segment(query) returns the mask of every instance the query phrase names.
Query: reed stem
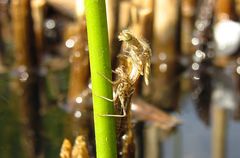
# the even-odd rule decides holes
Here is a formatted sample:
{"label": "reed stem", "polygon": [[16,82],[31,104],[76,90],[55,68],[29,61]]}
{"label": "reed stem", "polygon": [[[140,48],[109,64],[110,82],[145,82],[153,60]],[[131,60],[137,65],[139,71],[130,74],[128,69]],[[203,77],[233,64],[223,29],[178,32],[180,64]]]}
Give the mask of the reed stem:
{"label": "reed stem", "polygon": [[105,0],[85,0],[86,17],[87,23],[88,42],[89,46],[90,64],[91,76],[92,82],[92,86],[93,98],[94,121],[96,142],[97,158],[116,158],[117,153],[116,146],[115,120],[115,119],[111,117],[104,117],[100,115],[107,114],[114,114],[114,108],[112,103],[97,96],[103,96],[108,98],[112,98],[112,85],[105,79],[99,74],[101,74],[111,79],[111,70],[108,40],[106,12]]}

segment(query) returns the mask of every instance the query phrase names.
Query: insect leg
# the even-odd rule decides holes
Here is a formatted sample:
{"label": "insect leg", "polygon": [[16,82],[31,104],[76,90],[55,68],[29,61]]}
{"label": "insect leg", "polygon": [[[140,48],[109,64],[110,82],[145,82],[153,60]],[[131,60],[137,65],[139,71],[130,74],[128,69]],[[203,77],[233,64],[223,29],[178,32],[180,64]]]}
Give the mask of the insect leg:
{"label": "insect leg", "polygon": [[[120,115],[116,114],[101,114],[98,116],[111,117],[125,117],[126,116],[126,112],[124,109],[123,114]],[[110,102],[114,102],[116,98],[115,99],[111,99],[101,96],[97,95],[93,93],[92,94],[94,95],[105,100],[106,100]]]}
{"label": "insect leg", "polygon": [[121,103],[121,107],[123,112],[122,117],[125,117],[126,116],[126,112],[125,105]]}
{"label": "insect leg", "polygon": [[150,63],[148,62],[145,63],[144,72],[144,80],[146,85],[148,86],[149,85],[149,81],[150,67]]}
{"label": "insect leg", "polygon": [[124,104],[121,103],[121,107],[123,112],[123,114],[118,114],[120,115],[116,114],[104,114],[100,116],[114,117],[118,117],[123,118],[121,117],[126,117],[126,110]]}
{"label": "insect leg", "polygon": [[115,97],[114,99],[110,99],[106,97],[97,95],[93,93],[91,93],[95,96],[101,98],[110,102],[114,102],[115,101]]}
{"label": "insect leg", "polygon": [[115,117],[118,117],[123,118],[121,117],[126,117],[126,111],[123,98],[119,97],[121,98],[119,98],[121,106],[123,113],[124,114],[118,114],[120,115],[116,114],[105,114],[99,116]]}
{"label": "insect leg", "polygon": [[[102,77],[112,84],[114,85],[116,83],[105,76],[105,75],[98,73],[98,75],[102,76]],[[112,69],[112,71],[113,71],[113,70]]]}
{"label": "insect leg", "polygon": [[99,116],[110,117],[116,117],[121,118],[126,116],[126,113],[125,115],[123,114],[117,115],[119,114],[103,114]]}

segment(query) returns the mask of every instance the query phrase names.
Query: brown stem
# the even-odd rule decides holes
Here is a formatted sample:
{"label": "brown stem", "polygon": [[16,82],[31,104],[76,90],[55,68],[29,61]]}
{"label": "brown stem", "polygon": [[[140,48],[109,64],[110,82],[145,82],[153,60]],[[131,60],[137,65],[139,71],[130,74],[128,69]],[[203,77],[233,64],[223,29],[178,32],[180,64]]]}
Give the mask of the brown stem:
{"label": "brown stem", "polygon": [[226,109],[223,108],[215,105],[212,110],[213,114],[213,120],[212,135],[213,133],[212,140],[212,157],[215,158],[225,158],[226,156],[226,139],[227,133],[226,135],[227,127],[227,113]]}
{"label": "brown stem", "polygon": [[129,26],[130,18],[130,13],[131,3],[128,1],[121,1],[119,5],[119,15],[122,15],[119,17],[119,21],[118,25],[120,26],[118,26],[119,30],[118,31],[125,29]]}
{"label": "brown stem", "polygon": [[[146,40],[148,44],[151,40],[152,34],[152,28],[153,20],[152,18],[153,14],[152,5],[152,0],[148,1],[148,3],[145,1],[134,1],[134,0],[132,1],[131,14],[131,25],[129,29],[131,30],[131,31],[137,38]],[[137,81],[136,86],[136,94],[141,92],[140,86],[141,87],[140,81]],[[141,43],[140,45],[139,41],[137,41],[132,45],[139,45],[139,47],[138,49],[142,48]],[[133,41],[134,43],[134,40]]]}
{"label": "brown stem", "polygon": [[[215,19],[215,23],[217,23],[221,21],[222,20],[227,20],[234,19],[236,14],[234,7],[234,3],[233,0],[217,0],[215,3],[214,13],[216,18]],[[222,67],[224,67],[230,63],[231,59],[231,57],[229,56],[216,56],[216,57],[213,62],[214,62],[215,65]]]}
{"label": "brown stem", "polygon": [[194,50],[193,49],[192,42],[191,44],[193,29],[194,18],[196,7],[196,0],[183,0],[181,6],[181,13],[182,17],[181,22],[181,53],[185,55],[189,55],[193,54]]}
{"label": "brown stem", "polygon": [[40,116],[39,82],[38,72],[39,64],[38,66],[37,52],[35,44],[35,37],[33,29],[33,23],[31,13],[30,0],[13,0],[11,6],[12,16],[13,20],[14,40],[15,47],[16,65],[18,69],[20,74],[19,79],[20,80],[19,84],[21,89],[20,94],[21,116],[22,123],[23,127],[24,143],[24,147],[26,151],[27,157],[32,158],[39,157],[42,153],[41,123]]}
{"label": "brown stem", "polygon": [[40,59],[41,61],[43,50],[43,32],[44,12],[46,1],[44,0],[32,0],[32,13],[34,24],[34,30],[36,37],[35,36],[36,42],[36,47],[38,51],[38,59]]}
{"label": "brown stem", "polygon": [[143,93],[150,101],[156,105],[160,106],[161,104],[162,108],[170,109],[175,108],[176,104],[176,99],[172,99],[177,97],[177,91],[178,87],[176,75],[176,47],[175,42],[176,44],[177,14],[177,0],[167,0],[169,1],[161,0],[156,0],[154,6],[153,33],[153,48],[152,73],[152,77],[150,81],[150,85],[148,87],[144,87]]}
{"label": "brown stem", "polygon": [[216,21],[218,21],[224,19],[231,19],[233,17],[234,13],[234,4],[233,0],[216,0],[215,5],[216,3],[215,8]]}
{"label": "brown stem", "polygon": [[87,48],[86,26],[85,19],[82,19],[82,20],[77,26],[78,28],[76,34],[77,34],[76,39],[75,45],[72,51],[72,53],[70,59],[71,63],[70,76],[69,86],[68,97],[68,103],[75,102],[75,100],[81,93],[81,92],[87,88],[87,86],[89,78],[89,64]]}
{"label": "brown stem", "polygon": [[240,0],[235,0],[235,7],[236,13],[239,19],[240,17]]}
{"label": "brown stem", "polygon": [[[90,98],[90,90],[88,89],[89,73],[89,62],[87,36],[86,25],[85,14],[83,5],[83,1],[79,1],[76,5],[76,10],[77,18],[76,22],[67,29],[66,34],[68,40],[70,39],[75,41],[74,46],[71,51],[70,62],[71,63],[70,68],[70,75],[68,95],[67,102],[68,109],[71,110],[71,123],[68,125],[72,126],[73,136],[78,136],[79,134],[85,137],[88,145],[94,145],[93,131],[93,127],[92,106],[89,102]],[[94,146],[90,148],[94,150]],[[91,151],[91,153],[95,153],[95,151]]]}
{"label": "brown stem", "polygon": [[117,0],[106,0],[107,12],[108,31],[109,40],[110,52],[113,60],[114,57],[116,57],[116,54],[119,50],[120,49],[119,44],[117,37],[118,31],[119,11],[119,3],[121,3]]}
{"label": "brown stem", "polygon": [[[4,44],[2,32],[3,31],[2,24],[2,19],[1,21],[2,17],[2,15],[0,12],[0,68],[2,67],[3,61],[3,55],[5,51],[4,50]],[[0,70],[1,73],[1,69]]]}

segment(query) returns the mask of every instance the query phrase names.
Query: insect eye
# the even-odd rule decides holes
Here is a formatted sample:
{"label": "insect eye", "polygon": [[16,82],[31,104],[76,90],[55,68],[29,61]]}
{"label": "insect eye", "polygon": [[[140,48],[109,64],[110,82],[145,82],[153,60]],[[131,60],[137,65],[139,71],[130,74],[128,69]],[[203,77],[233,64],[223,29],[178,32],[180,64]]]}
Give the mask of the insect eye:
{"label": "insect eye", "polygon": [[126,40],[131,40],[132,37],[131,36],[129,33],[126,33],[125,38],[126,36]]}

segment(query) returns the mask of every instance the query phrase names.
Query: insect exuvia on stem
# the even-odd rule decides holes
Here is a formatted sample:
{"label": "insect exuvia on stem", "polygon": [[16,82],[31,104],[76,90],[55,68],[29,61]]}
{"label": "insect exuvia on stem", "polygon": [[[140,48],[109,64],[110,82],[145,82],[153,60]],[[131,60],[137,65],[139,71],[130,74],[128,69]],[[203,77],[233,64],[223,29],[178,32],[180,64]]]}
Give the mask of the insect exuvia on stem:
{"label": "insect exuvia on stem", "polygon": [[114,97],[112,100],[108,98],[101,96],[97,96],[108,101],[114,102],[114,105],[120,104],[122,110],[122,114],[104,114],[100,116],[121,117],[125,117],[127,114],[126,110],[129,109],[128,106],[130,106],[131,101],[131,97],[134,92],[135,88],[134,85],[140,76],[140,75],[144,76],[144,80],[147,86],[149,83],[150,66],[151,62],[150,60],[151,58],[151,50],[149,46],[144,40],[136,38],[131,32],[127,30],[123,30],[118,36],[119,40],[124,42],[124,46],[123,51],[119,56],[119,60],[124,62],[121,63],[128,63],[127,65],[121,64],[113,71],[117,76],[116,82],[109,79],[103,75],[99,74],[107,80],[113,85],[114,89]]}

